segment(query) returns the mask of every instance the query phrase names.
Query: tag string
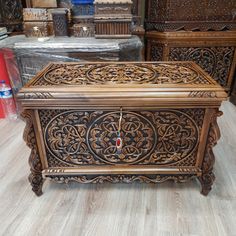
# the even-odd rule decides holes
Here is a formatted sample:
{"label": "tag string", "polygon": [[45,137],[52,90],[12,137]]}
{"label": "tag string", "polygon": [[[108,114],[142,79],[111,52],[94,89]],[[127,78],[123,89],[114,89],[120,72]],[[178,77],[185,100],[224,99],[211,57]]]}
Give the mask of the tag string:
{"label": "tag string", "polygon": [[119,134],[121,130],[122,116],[123,116],[122,111],[122,106],[120,109],[120,116],[118,126],[118,132]]}

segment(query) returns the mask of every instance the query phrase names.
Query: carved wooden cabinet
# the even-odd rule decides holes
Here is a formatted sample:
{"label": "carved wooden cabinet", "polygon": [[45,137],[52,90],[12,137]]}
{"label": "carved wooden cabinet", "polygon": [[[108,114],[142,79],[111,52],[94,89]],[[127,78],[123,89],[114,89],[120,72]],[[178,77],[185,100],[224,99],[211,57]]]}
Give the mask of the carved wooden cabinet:
{"label": "carved wooden cabinet", "polygon": [[188,30],[198,30],[202,31],[223,30],[236,30],[236,0],[203,0],[199,1],[193,0],[147,0],[146,25],[147,30],[167,31]]}
{"label": "carved wooden cabinet", "polygon": [[131,183],[135,181],[150,183],[160,183],[170,179],[176,182],[185,182],[196,177],[201,181],[203,194],[207,195],[210,190],[215,178],[213,172],[214,156],[212,150],[220,136],[216,118],[222,114],[219,110],[221,103],[227,96],[223,89],[201,69],[195,64],[191,62],[128,63],[93,63],[83,64],[75,63],[51,64],[40,73],[19,92],[17,97],[23,109],[22,117],[26,120],[27,124],[24,134],[24,139],[32,151],[29,160],[31,171],[29,178],[33,190],[37,195],[41,195],[44,177],[61,183],[71,181],[76,181],[80,183],[100,183],[107,182],[116,183],[120,182]]}
{"label": "carved wooden cabinet", "polygon": [[224,87],[226,91],[230,91],[232,86],[233,78],[236,62],[236,31],[218,32],[160,32],[152,31],[147,33],[147,61],[194,61],[216,80],[220,85]]}
{"label": "carved wooden cabinet", "polygon": [[132,8],[132,1],[130,0],[121,0],[117,1],[111,0],[96,0],[94,1],[95,9],[94,21],[95,23],[95,37],[98,38],[127,38],[131,37],[131,30],[132,16],[131,12]]}

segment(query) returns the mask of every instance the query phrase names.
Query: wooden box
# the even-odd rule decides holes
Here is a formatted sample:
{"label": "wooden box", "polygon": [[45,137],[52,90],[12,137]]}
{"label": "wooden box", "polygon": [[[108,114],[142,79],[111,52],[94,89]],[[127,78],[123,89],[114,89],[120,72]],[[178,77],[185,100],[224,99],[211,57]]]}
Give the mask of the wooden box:
{"label": "wooden box", "polygon": [[[69,29],[66,29],[68,28],[71,21],[71,13],[69,9],[63,8],[52,9],[40,8],[24,8],[23,10],[24,28],[24,32],[27,37],[43,37],[55,35],[57,36],[58,35],[58,31],[55,31],[54,29],[52,13],[56,11],[57,12],[66,12],[66,18],[64,18],[63,30],[64,34],[69,34],[65,32]],[[57,20],[57,24],[55,20],[55,26],[61,27],[59,31],[59,33],[62,32],[62,24]]]}
{"label": "wooden box", "polygon": [[147,0],[146,25],[146,29],[149,30],[165,31],[188,30],[198,30],[202,31],[215,30],[219,30],[236,29],[236,0],[203,0],[199,1],[193,0]]}
{"label": "wooden box", "polygon": [[236,61],[236,31],[218,32],[159,32],[153,31],[147,33],[147,61],[194,61],[200,66],[218,82],[222,86],[228,91],[231,89]]}
{"label": "wooden box", "polygon": [[132,6],[132,1],[130,0],[118,0],[120,1],[108,0],[105,1],[101,0],[96,0],[94,1],[95,7],[95,13],[94,17],[95,27],[95,37],[98,38],[127,38],[131,37],[131,30],[132,16],[131,12]]}
{"label": "wooden box", "polygon": [[68,18],[68,14],[67,10],[56,9],[51,12],[53,21],[53,26],[54,36],[69,36],[69,29]]}
{"label": "wooden box", "polygon": [[45,177],[60,183],[74,181],[81,183],[98,183],[107,182],[116,183],[120,182],[131,183],[135,181],[150,183],[160,183],[170,179],[176,182],[185,182],[196,177],[201,181],[203,194],[207,195],[210,190],[214,180],[213,168],[214,158],[212,150],[220,136],[216,119],[223,113],[219,112],[220,103],[228,97],[223,88],[219,85],[197,65],[191,62],[128,63],[54,63],[49,65],[23,88],[18,93],[17,98],[23,109],[22,117],[26,120],[27,124],[24,134],[24,138],[27,144],[32,150],[29,161],[31,168],[31,173],[29,177],[34,192],[38,195],[42,194],[42,185]]}
{"label": "wooden box", "polygon": [[74,24],[73,27],[73,36],[76,37],[84,38],[89,37],[94,37],[95,33],[95,27],[93,23],[80,23],[78,24]]}

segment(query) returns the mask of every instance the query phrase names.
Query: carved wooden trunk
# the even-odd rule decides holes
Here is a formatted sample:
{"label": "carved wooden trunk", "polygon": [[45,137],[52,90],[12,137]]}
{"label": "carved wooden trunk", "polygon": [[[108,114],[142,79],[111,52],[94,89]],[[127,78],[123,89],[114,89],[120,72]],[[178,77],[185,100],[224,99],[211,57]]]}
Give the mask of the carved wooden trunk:
{"label": "carved wooden trunk", "polygon": [[159,32],[153,31],[147,33],[147,61],[194,61],[206,71],[216,81],[228,91],[231,89],[236,62],[236,32],[188,32]]}
{"label": "carved wooden trunk", "polygon": [[95,37],[98,38],[127,38],[131,37],[131,28],[132,16],[131,11],[132,5],[132,1],[128,0],[119,0],[121,1],[108,0],[102,1],[104,0],[96,0],[94,1],[95,7],[95,13],[94,17],[95,27]]}
{"label": "carved wooden trunk", "polygon": [[147,0],[146,25],[146,29],[149,30],[167,31],[186,30],[198,30],[202,31],[213,30],[219,30],[236,29],[236,0],[203,0],[199,1],[193,0]]}
{"label": "carved wooden trunk", "polygon": [[129,183],[136,181],[148,183],[160,183],[170,179],[176,182],[184,182],[193,178],[198,177],[202,185],[202,193],[207,195],[211,188],[214,178],[213,170],[214,158],[212,150],[220,136],[216,120],[221,114],[218,109],[222,101],[226,99],[226,94],[220,86],[195,64],[190,62],[131,63],[100,63],[80,64],[76,63],[58,64],[50,64],[20,91],[17,97],[23,109],[22,117],[26,120],[27,124],[24,134],[24,139],[32,150],[29,161],[31,168],[31,173],[29,177],[34,192],[39,196],[42,192],[43,179],[47,178],[60,182],[76,181],[80,183],[124,182]]}

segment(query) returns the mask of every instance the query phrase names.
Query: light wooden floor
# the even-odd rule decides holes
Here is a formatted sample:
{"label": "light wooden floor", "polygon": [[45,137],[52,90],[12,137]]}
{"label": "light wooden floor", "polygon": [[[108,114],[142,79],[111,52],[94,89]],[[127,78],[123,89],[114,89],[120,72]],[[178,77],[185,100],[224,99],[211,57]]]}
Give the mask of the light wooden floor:
{"label": "light wooden floor", "polygon": [[39,198],[33,194],[27,180],[29,170],[27,161],[29,152],[22,139],[24,123],[20,121],[10,124],[5,121],[0,121],[0,231],[0,235],[9,236],[19,235],[28,236],[43,235],[48,236],[69,235],[88,236],[145,236],[174,236],[178,235],[227,236],[236,235],[236,107],[226,101],[222,108],[225,114],[219,121],[222,137],[218,145],[214,150],[216,157],[215,173],[217,178],[213,189],[207,198],[199,194],[199,185],[195,180],[184,185],[171,183],[166,183],[159,185],[136,184],[130,185],[121,184],[87,185],[81,185],[74,183],[68,185],[61,185],[47,181],[44,185],[44,195]]}

